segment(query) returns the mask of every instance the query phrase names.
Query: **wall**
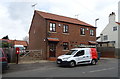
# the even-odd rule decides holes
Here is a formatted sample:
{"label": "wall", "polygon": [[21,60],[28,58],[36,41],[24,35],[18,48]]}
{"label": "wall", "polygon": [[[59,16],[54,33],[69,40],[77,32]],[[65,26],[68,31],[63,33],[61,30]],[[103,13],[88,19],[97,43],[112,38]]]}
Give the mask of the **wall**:
{"label": "wall", "polygon": [[97,47],[97,51],[101,53],[101,57],[102,57],[115,58],[116,56],[115,50],[116,51],[114,47]]}
{"label": "wall", "polygon": [[29,41],[30,41],[29,45],[29,49],[32,50],[41,50],[42,49],[44,53],[44,59],[46,59],[46,41],[43,40],[46,39],[46,22],[44,18],[42,17],[35,11],[31,25],[29,33]]}
{"label": "wall", "polygon": [[104,35],[102,36],[108,35],[108,40],[103,40],[103,42],[108,41],[117,41],[115,43],[115,47],[118,48],[118,29],[117,31],[113,31],[113,27],[116,26],[118,26],[118,24],[117,24],[113,22],[114,23],[109,23],[101,33],[102,34]]}
{"label": "wall", "polygon": [[120,22],[120,2],[119,0],[118,7],[118,22]]}
{"label": "wall", "polygon": [[[52,33],[54,32],[50,32],[50,36],[47,37],[55,38],[59,38],[60,41],[59,41],[57,45],[57,49],[56,53],[57,51],[57,56],[61,55],[69,51],[67,50],[63,50],[63,45],[62,47],[63,42],[68,42],[69,44],[69,49],[74,48],[74,45],[87,44],[89,44],[88,41],[96,41],[96,28],[92,27],[86,27],[84,26],[72,24],[63,22],[48,20],[47,21],[47,27],[48,25],[47,31],[49,31],[49,24],[50,22],[55,23],[56,23],[56,32]],[[69,26],[69,33],[63,33],[63,25],[65,24]],[[89,30],[86,30],[85,34],[87,35],[80,35],[80,28],[82,27],[86,28],[84,29],[88,28]],[[91,29],[95,30],[94,31],[94,36],[90,36],[90,28]],[[49,54],[49,45],[47,48]],[[57,25],[61,24],[61,26],[60,27]]]}
{"label": "wall", "polygon": [[120,48],[120,24],[118,27],[118,48]]}

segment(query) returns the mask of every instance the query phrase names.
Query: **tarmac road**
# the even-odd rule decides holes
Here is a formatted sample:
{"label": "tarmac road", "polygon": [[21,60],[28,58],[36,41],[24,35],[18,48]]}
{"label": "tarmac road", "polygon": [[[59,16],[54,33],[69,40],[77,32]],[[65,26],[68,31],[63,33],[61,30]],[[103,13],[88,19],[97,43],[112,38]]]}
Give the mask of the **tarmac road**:
{"label": "tarmac road", "polygon": [[10,69],[3,73],[3,78],[6,77],[118,77],[118,59],[110,58],[103,58],[105,59],[101,59],[98,63],[97,65],[80,65],[73,68],[65,67],[58,67],[55,62],[50,62],[29,64],[21,64],[15,65],[17,64],[12,64],[10,65]]}

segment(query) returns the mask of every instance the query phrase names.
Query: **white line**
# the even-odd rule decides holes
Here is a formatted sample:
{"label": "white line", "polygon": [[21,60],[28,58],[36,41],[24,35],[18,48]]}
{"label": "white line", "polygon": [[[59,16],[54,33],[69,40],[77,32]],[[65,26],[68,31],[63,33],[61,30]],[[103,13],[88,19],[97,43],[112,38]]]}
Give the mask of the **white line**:
{"label": "white line", "polygon": [[115,69],[113,66],[112,68],[102,69],[98,70],[88,71],[92,73],[93,72],[98,72],[108,70]]}

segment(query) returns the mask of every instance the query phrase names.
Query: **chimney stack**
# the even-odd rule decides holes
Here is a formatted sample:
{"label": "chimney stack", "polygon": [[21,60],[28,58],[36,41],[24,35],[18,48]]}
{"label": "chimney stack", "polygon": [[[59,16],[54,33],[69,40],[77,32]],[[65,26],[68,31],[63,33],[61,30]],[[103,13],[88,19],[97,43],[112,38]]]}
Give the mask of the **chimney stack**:
{"label": "chimney stack", "polygon": [[112,12],[109,16],[109,23],[114,23],[115,21],[115,12]]}

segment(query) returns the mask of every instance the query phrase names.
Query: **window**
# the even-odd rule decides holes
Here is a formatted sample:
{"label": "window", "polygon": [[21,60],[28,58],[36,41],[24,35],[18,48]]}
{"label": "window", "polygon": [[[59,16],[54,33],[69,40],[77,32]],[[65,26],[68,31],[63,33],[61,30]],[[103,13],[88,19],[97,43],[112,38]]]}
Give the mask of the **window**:
{"label": "window", "polygon": [[68,42],[64,42],[63,45],[63,50],[69,50],[69,47]]}
{"label": "window", "polygon": [[90,30],[90,36],[94,36],[94,30]]}
{"label": "window", "polygon": [[85,28],[81,28],[80,31],[81,35],[85,35]]}
{"label": "window", "polygon": [[54,23],[50,23],[50,32],[56,32],[56,24]]}
{"label": "window", "polygon": [[64,55],[73,55],[79,50],[70,50],[69,52]]}
{"label": "window", "polygon": [[113,26],[113,31],[116,31],[117,30],[117,26],[115,26],[114,28]]}
{"label": "window", "polygon": [[81,50],[78,52],[77,53],[75,56],[80,56],[84,55],[84,50]]}
{"label": "window", "polygon": [[108,40],[108,36],[106,34],[104,37],[104,40]]}
{"label": "window", "polygon": [[63,33],[68,33],[69,29],[68,25],[64,25],[63,28]]}

